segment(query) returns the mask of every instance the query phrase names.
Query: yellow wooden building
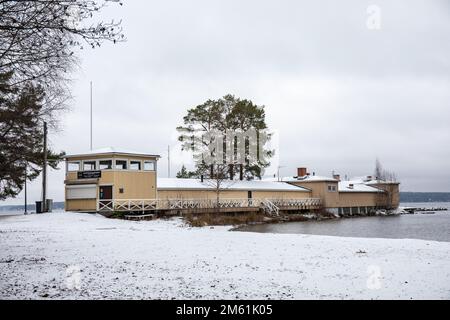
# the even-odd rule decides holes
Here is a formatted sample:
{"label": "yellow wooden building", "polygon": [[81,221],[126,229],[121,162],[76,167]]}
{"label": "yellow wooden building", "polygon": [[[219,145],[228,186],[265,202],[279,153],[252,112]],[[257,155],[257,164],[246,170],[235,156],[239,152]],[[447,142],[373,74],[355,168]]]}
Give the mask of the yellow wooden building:
{"label": "yellow wooden building", "polygon": [[157,162],[160,156],[156,155],[136,152],[111,148],[104,148],[80,154],[67,155],[65,158],[66,162],[65,195],[65,209],[68,211],[99,212],[99,206],[106,205],[114,199],[156,199],[157,195]]}
{"label": "yellow wooden building", "polygon": [[[224,180],[220,186],[220,199],[249,199],[254,200],[277,199],[282,199],[291,200],[312,198],[311,190],[285,183],[281,183],[273,181],[261,180],[254,180],[250,181],[244,180]],[[158,178],[158,199],[164,200],[177,199],[216,199],[217,195],[215,181],[196,179]]]}
{"label": "yellow wooden building", "polygon": [[307,168],[298,168],[297,176],[285,178],[281,181],[273,180],[224,180],[220,187],[220,203],[216,202],[218,194],[214,181],[199,179],[183,179],[157,178],[157,162],[160,157],[156,155],[109,148],[105,148],[84,153],[66,156],[65,207],[67,211],[96,212],[186,212],[222,209],[230,211],[243,209],[262,210],[273,213],[285,210],[314,210],[322,208],[337,214],[353,214],[368,213],[381,208],[393,209],[399,206],[399,183],[382,181],[370,177],[349,181],[341,181],[339,175],[325,177],[307,173]]}
{"label": "yellow wooden building", "polygon": [[297,176],[283,178],[282,181],[311,190],[311,197],[320,198],[323,206],[327,211],[342,214],[354,214],[367,213],[379,209],[394,209],[398,208],[400,199],[399,194],[399,182],[383,181],[371,176],[362,177],[350,180],[342,181],[340,175],[335,175],[332,177],[321,176],[307,172],[307,168],[302,167],[297,169]]}

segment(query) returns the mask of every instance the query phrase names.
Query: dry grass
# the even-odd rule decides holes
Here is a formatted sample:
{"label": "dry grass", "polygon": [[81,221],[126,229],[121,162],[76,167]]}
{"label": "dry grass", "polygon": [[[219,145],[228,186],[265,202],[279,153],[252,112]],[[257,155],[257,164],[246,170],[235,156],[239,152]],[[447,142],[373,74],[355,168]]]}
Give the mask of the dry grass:
{"label": "dry grass", "polygon": [[184,216],[185,220],[193,227],[215,226],[228,225],[239,225],[253,223],[262,222],[266,219],[265,215],[257,213],[240,213],[232,214],[218,213],[216,214],[188,214]]}

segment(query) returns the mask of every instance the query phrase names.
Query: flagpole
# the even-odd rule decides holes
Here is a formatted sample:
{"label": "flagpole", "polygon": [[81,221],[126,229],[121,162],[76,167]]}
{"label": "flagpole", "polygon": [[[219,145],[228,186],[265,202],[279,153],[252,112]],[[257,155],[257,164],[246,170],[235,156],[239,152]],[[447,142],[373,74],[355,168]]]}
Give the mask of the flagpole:
{"label": "flagpole", "polygon": [[90,149],[92,152],[93,146],[93,137],[92,139],[93,132],[92,134],[93,128],[93,97],[92,99],[93,93],[93,89],[92,80],[90,83]]}

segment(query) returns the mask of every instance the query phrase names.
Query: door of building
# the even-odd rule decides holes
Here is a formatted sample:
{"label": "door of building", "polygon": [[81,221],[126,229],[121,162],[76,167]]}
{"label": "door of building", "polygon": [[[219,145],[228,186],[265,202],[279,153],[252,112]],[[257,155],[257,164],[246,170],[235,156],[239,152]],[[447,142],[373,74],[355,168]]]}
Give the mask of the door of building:
{"label": "door of building", "polygon": [[113,197],[112,186],[100,186],[99,189],[99,203],[101,204],[100,207],[104,209],[111,208],[112,210],[113,205],[112,201]]}

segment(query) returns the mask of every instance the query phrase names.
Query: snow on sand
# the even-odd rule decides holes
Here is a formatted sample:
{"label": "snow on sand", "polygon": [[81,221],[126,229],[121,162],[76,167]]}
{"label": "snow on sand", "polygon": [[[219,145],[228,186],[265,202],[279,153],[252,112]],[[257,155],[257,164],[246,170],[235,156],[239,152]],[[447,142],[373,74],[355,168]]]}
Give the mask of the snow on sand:
{"label": "snow on sand", "polygon": [[429,298],[450,299],[450,243],[416,240],[365,239],[302,235],[231,232],[224,228],[188,228],[178,219],[167,221],[133,222],[107,219],[97,215],[74,213],[54,213],[43,215],[15,216],[0,219],[0,299],[93,299],[273,299],[425,299]]}

